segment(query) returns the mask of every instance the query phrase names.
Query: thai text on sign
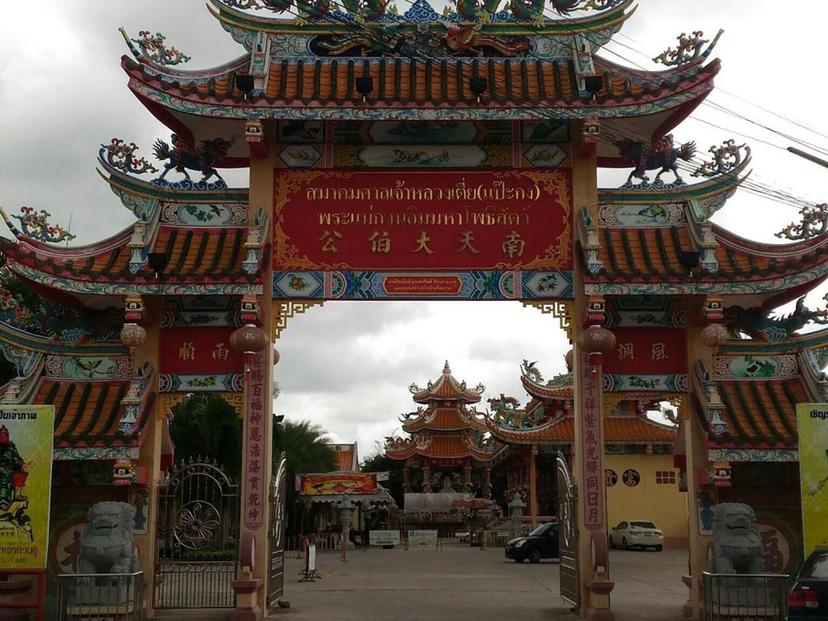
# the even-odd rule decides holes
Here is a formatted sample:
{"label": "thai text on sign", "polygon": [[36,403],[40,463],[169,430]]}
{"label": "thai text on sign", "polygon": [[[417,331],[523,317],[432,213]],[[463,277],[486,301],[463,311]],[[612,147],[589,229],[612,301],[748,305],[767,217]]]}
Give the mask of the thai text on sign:
{"label": "thai text on sign", "polygon": [[601,415],[601,366],[589,364],[588,355],[580,355],[580,380],[579,384],[581,401],[580,434],[581,450],[583,455],[584,481],[584,526],[590,530],[601,530],[604,526],[603,488],[604,484],[603,451],[603,435]]}
{"label": "thai text on sign", "polygon": [[8,570],[21,569],[44,569],[47,562],[54,420],[55,416],[54,406],[0,406],[0,568]]}
{"label": "thai text on sign", "polygon": [[569,170],[539,171],[336,171],[280,171],[275,179],[274,268],[279,269],[572,269],[571,225],[571,183]]}
{"label": "thai text on sign", "polygon": [[825,466],[826,462],[826,447],[828,447],[828,403],[799,403],[797,407],[797,422],[799,441],[799,460],[802,510],[804,554],[806,558],[815,548],[828,546],[828,470]]}

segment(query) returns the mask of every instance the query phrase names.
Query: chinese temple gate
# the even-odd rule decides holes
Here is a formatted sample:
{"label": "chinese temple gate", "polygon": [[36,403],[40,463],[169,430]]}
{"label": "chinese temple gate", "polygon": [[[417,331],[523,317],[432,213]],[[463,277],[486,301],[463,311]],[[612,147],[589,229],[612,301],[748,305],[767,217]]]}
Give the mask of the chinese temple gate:
{"label": "chinese temple gate", "polygon": [[[828,275],[828,236],[817,212],[782,232],[791,243],[768,245],[749,241],[710,222],[748,174],[750,149],[727,139],[701,162],[692,143],[678,144],[671,133],[710,93],[721,62],[710,58],[714,44],[695,34],[658,57],[664,69],[653,72],[622,66],[597,54],[634,13],[633,0],[527,0],[500,8],[496,1],[461,2],[441,15],[425,0],[397,3],[344,1],[342,9],[322,0],[209,0],[208,9],[244,51],[240,58],[210,69],[183,69],[190,57],[149,32],[123,33],[129,53],[120,60],[130,90],[174,135],[142,151],[127,139],[103,140],[98,172],[136,222],[100,243],[65,248],[70,235],[30,208],[4,217],[13,235],[0,241],[8,283],[0,298],[0,347],[19,375],[1,390],[4,403],[54,404],[57,412],[51,572],[71,570],[61,551],[71,544],[85,506],[96,499],[131,500],[145,518],[136,532],[144,573],[154,574],[159,485],[171,451],[166,424],[172,406],[194,392],[221,394],[243,416],[244,460],[241,481],[235,619],[259,619],[266,610],[274,509],[268,501],[273,477],[271,383],[278,356],[270,346],[294,315],[329,300],[514,300],[560,317],[574,346],[569,408],[550,430],[570,424],[574,450],[571,468],[578,495],[575,583],[582,617],[611,620],[612,575],[607,553],[606,445],[612,440],[612,411],[627,402],[677,402],[681,433],[674,449],[692,509],[689,518],[689,615],[700,616],[701,574],[707,562],[709,505],[724,499],[760,503],[774,567],[799,554],[795,403],[825,400],[826,334],[796,335],[812,319],[824,324],[827,315],[800,305],[792,316],[773,320],[770,311],[807,293]],[[598,167],[633,168],[624,187],[598,189]],[[249,188],[228,189],[219,172],[228,166],[249,168]],[[779,490],[770,502],[757,481]]]}

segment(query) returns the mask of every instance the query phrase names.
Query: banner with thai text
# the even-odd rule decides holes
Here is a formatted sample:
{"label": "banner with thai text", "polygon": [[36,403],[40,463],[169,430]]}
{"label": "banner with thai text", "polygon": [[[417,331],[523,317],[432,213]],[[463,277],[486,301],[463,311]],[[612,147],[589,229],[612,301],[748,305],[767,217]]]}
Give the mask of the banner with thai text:
{"label": "banner with thai text", "polygon": [[308,496],[320,495],[363,494],[372,494],[376,492],[376,475],[367,473],[354,473],[352,474],[309,474],[301,475],[301,494]]}
{"label": "banner with thai text", "polygon": [[7,570],[22,569],[45,569],[48,551],[49,514],[52,468],[52,456],[55,412],[53,406],[0,406],[0,568]]}
{"label": "banner with thai text", "polygon": [[806,558],[815,548],[828,546],[828,403],[799,403],[797,407],[797,420],[799,443],[799,456],[802,509],[804,554]]}
{"label": "banner with thai text", "polygon": [[572,268],[571,211],[571,172],[567,169],[550,170],[456,171],[278,171],[274,182],[274,270],[488,270],[567,270]]}

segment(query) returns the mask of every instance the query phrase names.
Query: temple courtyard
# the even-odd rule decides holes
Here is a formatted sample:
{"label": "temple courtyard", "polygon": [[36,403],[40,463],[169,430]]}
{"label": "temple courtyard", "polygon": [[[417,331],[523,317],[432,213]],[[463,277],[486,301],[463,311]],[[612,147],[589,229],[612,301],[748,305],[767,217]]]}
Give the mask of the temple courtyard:
{"label": "temple courtyard", "polygon": [[[345,563],[336,555],[326,554],[317,556],[317,567],[323,578],[315,583],[298,583],[299,573],[304,564],[294,556],[288,560],[285,589],[291,608],[271,617],[309,620],[430,621],[448,619],[453,621],[502,619],[507,621],[575,619],[559,596],[559,565],[548,560],[535,565],[504,560],[502,548],[481,549],[457,545],[441,549],[386,550],[375,548],[350,552]],[[619,621],[676,621],[682,618],[680,609],[688,593],[680,578],[687,568],[687,550],[668,549],[661,552],[612,551],[611,569],[616,586],[611,600]]]}

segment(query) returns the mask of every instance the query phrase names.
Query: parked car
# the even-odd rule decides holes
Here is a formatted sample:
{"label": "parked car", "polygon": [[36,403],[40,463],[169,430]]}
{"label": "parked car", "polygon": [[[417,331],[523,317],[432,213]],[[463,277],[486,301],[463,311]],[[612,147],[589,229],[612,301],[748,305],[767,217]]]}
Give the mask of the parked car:
{"label": "parked car", "polygon": [[621,547],[625,549],[629,549],[634,547],[647,548],[652,547],[659,551],[662,550],[664,538],[661,530],[657,528],[653,522],[642,520],[637,520],[633,521],[622,521],[615,527],[611,529],[609,536],[609,544],[611,548]]}
{"label": "parked car", "polygon": [[527,559],[533,563],[538,563],[543,558],[559,558],[558,535],[558,523],[547,523],[539,526],[525,536],[512,539],[507,542],[505,548],[505,556],[520,563]]}
{"label": "parked car", "polygon": [[793,585],[788,596],[788,621],[828,621],[828,549],[816,549],[806,560],[794,578]]}

